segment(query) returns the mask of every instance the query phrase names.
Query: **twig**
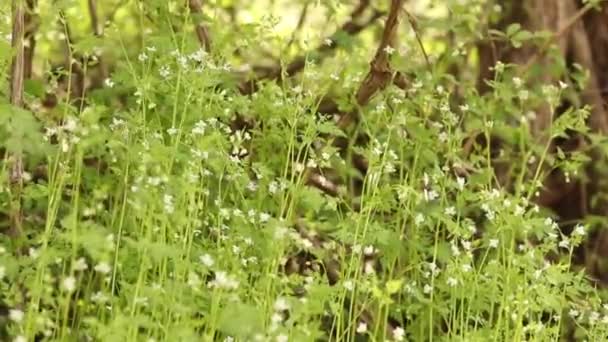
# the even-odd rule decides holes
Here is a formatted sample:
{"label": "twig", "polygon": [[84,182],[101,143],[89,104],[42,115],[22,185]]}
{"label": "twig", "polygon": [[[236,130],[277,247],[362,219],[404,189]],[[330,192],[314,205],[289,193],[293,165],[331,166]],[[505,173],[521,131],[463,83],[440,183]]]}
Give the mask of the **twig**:
{"label": "twig", "polygon": [[520,71],[520,74],[523,74],[529,70],[539,58],[545,55],[548,51],[551,44],[556,40],[569,31],[571,27],[575,24],[589,11],[594,7],[591,5],[586,5],[580,9],[561,26],[549,39],[542,47],[538,49],[536,53],[529,59]]}
{"label": "twig", "polygon": [[404,8],[403,9],[403,10],[406,14],[408,18],[408,21],[414,32],[417,41],[425,60],[428,69],[431,70],[432,68],[429,57],[425,49],[420,36],[418,26],[415,17],[408,11]]}
{"label": "twig", "polygon": [[[199,42],[204,48],[208,53],[211,52],[211,40],[209,32],[206,26],[201,23],[197,23],[195,29]],[[190,12],[198,15],[202,15],[203,11],[202,10],[202,5],[200,0],[189,0],[189,6]]]}
{"label": "twig", "polygon": [[[390,64],[390,52],[394,50],[396,35],[402,11],[404,0],[392,0],[390,10],[379,46],[373,59],[370,64],[370,70],[358,90],[356,96],[356,101],[359,106],[363,106],[367,104],[371,98],[377,91],[385,88],[392,81],[394,76]],[[338,122],[338,126],[344,129],[353,121],[358,122],[359,118],[358,111],[354,110],[342,116]]]}
{"label": "twig", "polygon": [[299,17],[296,27],[293,32],[292,35],[285,48],[287,50],[295,41],[297,37],[297,35],[300,31],[306,19],[308,13],[308,9],[311,2],[307,1],[302,10]]}
{"label": "twig", "polygon": [[[100,24],[99,15],[97,9],[97,0],[88,0],[88,4],[89,12],[91,20],[91,24],[94,35],[99,38],[103,38],[104,33],[103,32],[103,25]],[[98,60],[101,80],[107,79],[109,74],[107,65],[106,65],[104,57],[102,53],[96,56]]]}
{"label": "twig", "polygon": [[[358,24],[357,21],[369,4],[369,1],[361,1],[358,7],[352,12],[350,20],[342,25],[340,29],[318,46],[316,50],[317,54],[324,54],[336,49],[338,46],[337,42],[338,34],[343,32],[351,36],[354,36],[372,24],[372,23],[385,14],[381,11],[375,10],[367,21]],[[261,80],[265,79],[274,80],[281,80],[283,73],[290,77],[303,70],[306,64],[307,56],[311,52],[305,54],[297,57],[283,69],[279,66],[275,68],[270,72],[262,76],[246,81],[239,86],[241,93],[246,95],[257,91],[257,83]]]}

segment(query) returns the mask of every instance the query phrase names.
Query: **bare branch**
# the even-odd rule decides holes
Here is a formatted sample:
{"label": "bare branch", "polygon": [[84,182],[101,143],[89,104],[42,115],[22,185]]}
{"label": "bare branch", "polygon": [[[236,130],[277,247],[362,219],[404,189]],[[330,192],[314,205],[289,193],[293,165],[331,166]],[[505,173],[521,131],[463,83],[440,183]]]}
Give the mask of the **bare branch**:
{"label": "bare branch", "polygon": [[[394,51],[395,41],[403,6],[404,0],[392,0],[389,14],[387,19],[382,37],[374,58],[370,64],[370,70],[360,87],[356,95],[357,105],[362,106],[366,105],[374,94],[378,91],[383,89],[393,81],[394,73],[390,66],[390,52]],[[346,127],[353,121],[357,122],[360,118],[356,110],[342,116],[337,125],[342,128]],[[400,78],[399,84],[404,84],[405,81]]]}
{"label": "bare branch", "polygon": [[[333,35],[328,38],[314,50],[319,54],[326,54],[334,50],[338,47],[338,35],[342,33],[353,36],[359,33],[369,26],[379,18],[385,14],[382,11],[374,10],[370,18],[362,23],[358,22],[365,9],[369,6],[369,1],[365,0],[360,2],[357,8],[352,12],[350,20],[342,25]],[[311,54],[308,52],[297,57],[284,68],[276,67],[266,74],[245,82],[239,86],[242,94],[250,94],[257,91],[257,84],[261,79],[277,80],[281,80],[284,73],[290,77],[303,70],[306,64],[307,56]]]}
{"label": "bare branch", "polygon": [[[206,26],[201,23],[197,23],[195,29],[198,39],[200,43],[204,48],[207,52],[211,52],[211,41],[209,32]],[[202,9],[202,5],[200,0],[189,0],[189,6],[190,12],[199,15],[203,13]]]}
{"label": "bare branch", "polygon": [[[100,21],[99,16],[97,9],[97,0],[88,0],[89,15],[90,15],[92,29],[95,36],[99,38],[103,38],[103,26]],[[104,58],[101,53],[96,56],[98,60],[101,80],[108,78],[109,73],[107,65]]]}
{"label": "bare branch", "polygon": [[299,17],[298,22],[295,29],[292,34],[291,38],[287,44],[285,49],[287,49],[292,45],[295,40],[305,21],[308,13],[308,9],[311,2],[307,1],[302,10]]}

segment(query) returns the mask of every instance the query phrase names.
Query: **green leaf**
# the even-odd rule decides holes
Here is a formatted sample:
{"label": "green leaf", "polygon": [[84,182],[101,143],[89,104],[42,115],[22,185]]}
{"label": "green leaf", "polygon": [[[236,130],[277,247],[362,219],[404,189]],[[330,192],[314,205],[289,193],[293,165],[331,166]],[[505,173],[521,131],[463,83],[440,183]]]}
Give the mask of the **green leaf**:
{"label": "green leaf", "polygon": [[229,335],[237,337],[245,338],[263,330],[262,313],[259,308],[248,304],[238,303],[231,303],[223,308],[220,314],[219,321],[219,326],[221,331]]}

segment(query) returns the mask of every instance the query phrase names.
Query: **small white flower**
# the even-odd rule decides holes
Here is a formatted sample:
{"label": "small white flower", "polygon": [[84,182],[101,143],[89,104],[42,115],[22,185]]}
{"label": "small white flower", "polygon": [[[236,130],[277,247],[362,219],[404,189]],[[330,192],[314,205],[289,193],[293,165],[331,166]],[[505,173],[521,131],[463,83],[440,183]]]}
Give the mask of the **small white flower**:
{"label": "small white flower", "polygon": [[389,45],[388,45],[384,48],[384,52],[388,54],[388,55],[392,55],[394,53],[395,49]]}
{"label": "small white flower", "polygon": [[208,254],[204,254],[199,257],[199,261],[204,265],[207,267],[212,267],[214,264],[214,259]]}
{"label": "small white flower", "polygon": [[171,75],[171,71],[168,66],[164,65],[159,69],[159,73],[162,78],[166,79]]}
{"label": "small white flower", "polygon": [[262,212],[261,214],[260,212],[259,218],[260,216],[260,221],[264,223],[268,221],[271,217],[268,213],[264,212]]}
{"label": "small white flower", "polygon": [[286,335],[282,334],[281,334],[277,336],[276,339],[277,342],[286,342],[288,341],[288,337]]}
{"label": "small white flower", "polygon": [[274,313],[271,317],[271,322],[276,325],[277,324],[281,323],[283,321],[283,317],[282,315],[278,313]]}
{"label": "small white flower", "polygon": [[521,78],[517,77],[514,77],[513,80],[513,82],[516,88],[520,88],[522,86],[522,82]]}
{"label": "small white flower", "polygon": [[428,294],[432,292],[433,291],[433,287],[431,285],[427,284],[423,287],[423,292],[426,294]]}
{"label": "small white flower", "polygon": [[463,264],[462,267],[463,272],[465,272],[466,273],[471,271],[472,270],[472,266],[469,264]]}
{"label": "small white flower", "polygon": [[573,235],[584,236],[586,234],[585,227],[582,225],[578,224],[574,229]]}
{"label": "small white flower", "polygon": [[404,329],[400,327],[396,327],[392,332],[393,333],[393,337],[395,340],[396,341],[403,341],[405,333]]}
{"label": "small white flower", "polygon": [[100,273],[105,274],[109,273],[111,270],[111,266],[106,262],[101,262],[95,266],[94,269],[96,271]]}
{"label": "small white flower", "polygon": [[105,86],[109,88],[113,88],[115,84],[112,79],[108,78],[107,77],[104,81]]}
{"label": "small white flower", "polygon": [[348,281],[344,281],[343,286],[343,287],[349,291],[352,291],[354,288],[354,283],[350,280],[346,280]]}
{"label": "small white flower", "polygon": [[499,243],[499,240],[497,239],[490,239],[489,244],[490,247],[493,248],[497,248]]}
{"label": "small white flower", "polygon": [[465,181],[465,179],[461,177],[457,177],[457,184],[459,189],[462,190],[464,189]]}
{"label": "small white flower", "polygon": [[73,292],[75,290],[76,286],[76,280],[73,276],[69,276],[65,278],[62,283],[63,288],[69,293]]}
{"label": "small white flower", "polygon": [[456,214],[456,210],[455,207],[451,206],[449,207],[447,207],[444,212],[445,212],[446,215],[450,216],[454,216]]}
{"label": "small white flower", "polygon": [[570,246],[570,242],[568,238],[564,237],[564,239],[558,243],[558,246],[562,248],[568,249]]}
{"label": "small white flower", "polygon": [[334,43],[333,42],[332,39],[328,38],[327,37],[324,41],[325,45],[330,46]]}
{"label": "small white flower", "polygon": [[27,342],[27,340],[24,336],[20,335],[16,337],[15,337],[13,341],[14,342]]}
{"label": "small white flower", "polygon": [[361,321],[357,327],[356,332],[362,334],[366,332],[367,332],[367,324]]}
{"label": "small white flower", "polygon": [[451,287],[453,287],[457,285],[458,284],[458,280],[452,277],[449,277],[447,280],[447,284]]}
{"label": "small white flower", "polygon": [[88,267],[88,266],[85,259],[82,257],[78,259],[77,259],[73,266],[73,269],[77,271],[82,271],[87,269]]}
{"label": "small white flower", "polygon": [[417,226],[418,225],[422,224],[425,220],[424,215],[423,215],[420,213],[419,213],[415,216],[414,221],[414,222]]}
{"label": "small white flower", "polygon": [[275,302],[274,307],[275,311],[284,311],[289,309],[290,308],[289,304],[285,298],[281,297],[279,297]]}
{"label": "small white flower", "polygon": [[11,309],[9,312],[9,318],[13,321],[17,323],[18,323],[22,322],[24,317],[24,313],[22,310],[16,309]]}
{"label": "small white flower", "polygon": [[100,291],[97,292],[91,296],[91,299],[93,302],[102,303],[106,302],[109,298],[104,294]]}
{"label": "small white flower", "polygon": [[148,59],[148,55],[144,52],[143,52],[138,55],[138,60],[141,62],[143,62],[147,60]]}
{"label": "small white flower", "polygon": [[177,128],[173,127],[172,127],[168,129],[167,128],[167,133],[171,136],[177,135],[176,134],[180,131]]}

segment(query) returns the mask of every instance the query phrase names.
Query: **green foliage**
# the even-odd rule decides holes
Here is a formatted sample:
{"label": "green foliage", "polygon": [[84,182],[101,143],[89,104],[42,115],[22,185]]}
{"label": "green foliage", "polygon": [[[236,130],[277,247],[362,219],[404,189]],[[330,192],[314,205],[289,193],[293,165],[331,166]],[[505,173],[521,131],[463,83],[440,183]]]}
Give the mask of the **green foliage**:
{"label": "green foliage", "polygon": [[[517,66],[498,63],[486,94],[477,93],[475,43],[500,11],[483,1],[435,1],[412,12],[433,14],[418,23],[433,64],[427,65],[414,34],[401,34],[390,63],[412,79],[407,91],[390,85],[360,109],[353,100],[377,46],[380,21],[355,38],[340,31],[335,35],[336,53],[315,53],[348,15],[356,2],[310,1],[311,14],[327,19],[327,25],[294,39],[277,29],[299,15],[278,5],[301,8],[306,2],[208,1],[204,14],[189,17],[182,1],[128,1],[97,1],[104,16],[116,9],[103,38],[91,36],[86,1],[40,1],[40,56],[35,61],[35,74],[46,76],[48,65],[62,64],[61,25],[57,25],[58,9],[64,9],[75,38],[69,56],[91,58],[100,51],[111,72],[101,87],[87,92],[85,104],[61,98],[58,107],[41,109],[39,102],[47,91],[68,91],[40,77],[25,84],[29,110],[14,107],[4,100],[0,107],[0,146],[7,155],[24,155],[28,174],[20,190],[24,221],[21,239],[0,236],[0,302],[10,308],[8,319],[0,318],[0,340],[97,341],[308,341],[551,340],[573,335],[580,339],[599,340],[608,335],[608,312],[604,295],[574,262],[576,250],[605,218],[588,217],[586,222],[573,222],[571,235],[563,233],[551,212],[535,205],[548,172],[564,174],[567,182],[582,181],[590,160],[586,150],[551,149],[544,137],[588,140],[590,149],[608,150],[605,139],[591,134],[586,125],[591,109],[578,104],[576,91],[588,81],[582,67],[567,74],[564,61],[538,67],[552,75],[568,76],[573,84],[536,84],[533,73],[520,75]],[[267,64],[258,50],[270,51],[285,66],[296,56],[306,56],[306,68],[297,76],[259,82],[256,93],[244,96],[236,87],[253,72],[239,66]],[[362,123],[348,131],[317,112],[324,96],[334,99],[341,111],[358,111]],[[488,38],[506,41],[516,48],[541,41],[547,36],[512,24],[503,32],[491,31]],[[2,227],[8,227],[15,191],[8,157],[0,166]],[[547,107],[556,117],[540,137],[530,133],[534,112]],[[313,170],[338,185],[339,196],[331,196],[307,183]],[[192,30],[199,21],[210,26],[213,50],[205,53]],[[0,70],[6,70],[11,53],[5,40],[0,40]],[[369,165],[365,174],[352,165],[353,155],[364,156]],[[437,32],[456,32],[450,44],[437,38]],[[252,127],[234,127],[237,114]],[[343,151],[334,144],[338,137],[350,143]],[[38,166],[44,166],[45,176],[30,178]],[[84,67],[92,79],[98,63]],[[406,19],[399,30],[413,33]],[[566,98],[572,106],[557,110]],[[357,133],[370,139],[357,143]],[[446,70],[464,70],[450,77]],[[380,8],[388,2],[371,1]],[[230,18],[233,7],[240,15]]]}

